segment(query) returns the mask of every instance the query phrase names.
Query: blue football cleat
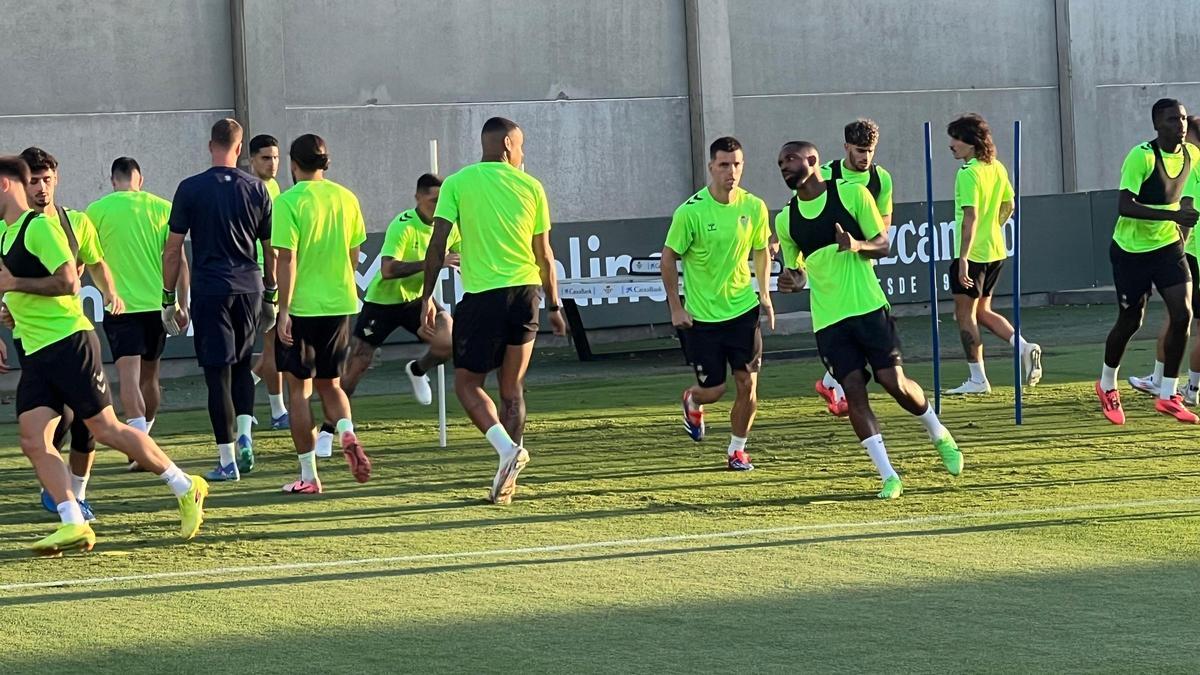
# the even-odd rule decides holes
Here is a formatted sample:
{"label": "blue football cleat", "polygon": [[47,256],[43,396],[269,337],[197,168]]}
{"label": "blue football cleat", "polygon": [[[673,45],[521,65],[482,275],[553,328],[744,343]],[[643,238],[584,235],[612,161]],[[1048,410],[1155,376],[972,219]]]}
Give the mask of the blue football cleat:
{"label": "blue football cleat", "polygon": [[[41,504],[45,510],[51,513],[57,514],[57,506],[50,494],[44,489],[41,490]],[[96,522],[97,519],[88,501],[86,500],[79,500],[78,502],[83,516],[86,522]]]}
{"label": "blue football cleat", "polygon": [[237,469],[240,474],[245,474],[249,473],[253,470],[255,463],[252,440],[249,436],[241,435],[237,441]]}
{"label": "blue football cleat", "polygon": [[288,412],[285,412],[278,417],[271,417],[271,428],[274,430],[288,430],[290,427],[290,420]]}
{"label": "blue football cleat", "polygon": [[746,471],[753,470],[754,467],[750,460],[749,455],[743,450],[738,450],[732,455],[728,456],[728,469],[735,471]]}
{"label": "blue football cleat", "polygon": [[45,510],[51,513],[57,513],[57,506],[53,499],[48,492],[48,491],[43,488],[41,492],[41,504]]}
{"label": "blue football cleat", "polygon": [[231,463],[223,466],[219,465],[204,476],[206,480],[219,482],[228,481],[240,481],[240,476],[236,462]]}
{"label": "blue football cleat", "polygon": [[702,406],[693,406],[691,393],[690,390],[685,390],[682,397],[683,419],[684,428],[693,441],[699,442],[705,437],[705,432],[704,411]]}

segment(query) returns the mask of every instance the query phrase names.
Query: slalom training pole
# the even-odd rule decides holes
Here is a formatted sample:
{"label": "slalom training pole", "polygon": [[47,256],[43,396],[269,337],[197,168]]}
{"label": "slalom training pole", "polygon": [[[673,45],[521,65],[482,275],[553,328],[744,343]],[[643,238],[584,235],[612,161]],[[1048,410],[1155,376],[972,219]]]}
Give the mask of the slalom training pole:
{"label": "slalom training pole", "polygon": [[1013,241],[1014,245],[1013,262],[1013,321],[1015,337],[1014,342],[1014,388],[1015,392],[1014,407],[1015,423],[1021,426],[1023,422],[1023,381],[1021,351],[1021,321],[1020,316],[1021,294],[1021,167],[1021,141],[1022,129],[1020,120],[1015,120],[1014,125],[1014,178],[1013,182],[1014,198],[1013,218],[1014,222]]}
{"label": "slalom training pole", "polygon": [[[439,364],[437,368],[438,399],[439,447],[447,448],[446,382],[445,371],[445,364]],[[429,142],[429,155],[430,173],[438,175],[438,143],[436,139]],[[434,290],[434,297],[438,304],[444,307],[441,278],[439,270],[439,278]]]}
{"label": "slalom training pole", "polygon": [[927,121],[924,125],[926,183],[927,229],[929,240],[928,280],[930,296],[930,308],[932,347],[934,406],[935,413],[941,415],[941,409],[940,344],[938,308],[937,279],[937,252],[938,234],[934,215],[931,123]]}

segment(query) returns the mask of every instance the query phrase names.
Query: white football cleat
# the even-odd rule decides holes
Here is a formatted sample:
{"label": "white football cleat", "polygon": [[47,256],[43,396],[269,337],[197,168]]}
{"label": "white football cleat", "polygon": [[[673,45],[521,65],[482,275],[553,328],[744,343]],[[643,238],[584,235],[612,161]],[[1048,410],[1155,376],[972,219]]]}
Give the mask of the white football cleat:
{"label": "white football cleat", "polygon": [[1127,378],[1130,385],[1136,390],[1147,394],[1156,395],[1160,392],[1161,386],[1159,382],[1156,382],[1153,375],[1149,375],[1144,377],[1130,376]]}
{"label": "white football cleat", "polygon": [[328,458],[332,456],[333,438],[333,434],[321,430],[318,434],[315,445],[315,455],[319,458]]}
{"label": "white football cleat", "polygon": [[407,362],[404,368],[404,372],[408,376],[413,392],[415,398],[420,405],[426,406],[432,404],[432,394],[429,377],[425,374],[418,376],[414,374],[412,368],[416,364],[416,360]]}
{"label": "white football cleat", "polygon": [[991,389],[990,383],[986,381],[981,383],[969,379],[958,387],[944,392],[949,395],[974,395],[991,394]]}
{"label": "white football cleat", "polygon": [[1033,386],[1037,385],[1040,381],[1043,374],[1042,361],[1042,348],[1037,343],[1028,343],[1026,349],[1023,350],[1021,356],[1022,368],[1024,375],[1026,385]]}

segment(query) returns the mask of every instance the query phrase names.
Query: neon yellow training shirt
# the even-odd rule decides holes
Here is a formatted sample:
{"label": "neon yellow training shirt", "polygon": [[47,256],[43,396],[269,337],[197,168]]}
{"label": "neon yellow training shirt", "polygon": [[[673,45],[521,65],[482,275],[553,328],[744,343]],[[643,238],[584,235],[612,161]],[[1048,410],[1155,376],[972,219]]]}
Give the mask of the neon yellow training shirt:
{"label": "neon yellow training shirt", "polygon": [[[274,202],[277,197],[281,194],[279,185],[275,178],[273,177],[263,181],[270,199]],[[257,263],[262,270],[265,264],[261,240],[256,242],[257,256]]]}
{"label": "neon yellow training shirt", "polygon": [[466,167],[446,178],[440,190],[435,216],[456,224],[461,240],[461,272],[464,290],[470,294],[501,288],[541,284],[540,272],[533,251],[533,237],[550,231],[551,225],[545,189],[537,179],[505,162],[480,162]]}
{"label": "neon yellow training shirt", "polygon": [[124,301],[126,313],[160,311],[162,292],[162,257],[169,231],[170,202],[151,193],[139,191],[115,191],[88,205],[87,215],[95,225],[101,246],[106,253],[106,261],[112,271],[118,293]]}
{"label": "neon yellow training shirt", "polygon": [[[1113,239],[1121,249],[1131,253],[1138,253],[1152,251],[1174,243],[1180,238],[1180,227],[1172,220],[1145,220],[1118,215],[1114,231]],[[1155,164],[1155,153],[1149,142],[1144,142],[1131,149],[1122,164],[1119,190],[1128,191],[1136,196],[1141,191],[1142,185],[1153,172]],[[1177,176],[1183,167],[1183,152],[1171,153],[1163,151],[1162,155],[1164,168],[1169,175]],[[1191,156],[1192,174],[1189,178],[1189,184],[1196,173],[1196,165],[1200,160],[1200,149],[1189,143],[1183,144]],[[1147,204],[1143,205],[1167,211],[1178,211],[1179,203],[1169,204]]]}
{"label": "neon yellow training shirt", "polygon": [[[882,216],[890,215],[893,211],[893,180],[889,172],[882,167],[876,166],[879,177],[880,188],[879,195],[874,198],[878,209]],[[832,166],[834,162],[841,162],[841,179],[848,183],[861,185],[866,187],[870,180],[870,170],[859,172],[847,166],[844,160],[834,160],[821,166],[821,175],[824,180],[830,180],[832,176]]]}
{"label": "neon yellow training shirt", "polygon": [[[416,209],[409,209],[396,216],[388,226],[380,253],[381,258],[390,258],[402,262],[424,261],[433,231],[432,225],[423,222]],[[422,297],[425,276],[420,272],[401,278],[383,279],[382,264],[367,288],[364,300],[372,303],[392,305],[406,303]],[[449,251],[458,252],[460,248],[458,228],[452,228],[447,242]]]}
{"label": "neon yellow training shirt", "polygon": [[[848,251],[840,252],[835,242],[813,251],[806,259],[791,233],[790,209],[786,207],[775,218],[776,231],[780,241],[784,266],[790,269],[802,269],[806,272],[811,293],[810,306],[815,332],[851,317],[863,315],[889,306],[876,275],[872,261],[856,253]],[[869,240],[883,232],[883,222],[874,200],[865,187],[843,180],[838,182],[838,196],[847,212],[857,221],[864,237]],[[797,206],[801,216],[810,219],[819,217],[828,203],[828,190],[812,201],[798,200]]]}
{"label": "neon yellow training shirt", "polygon": [[[15,323],[14,338],[19,334],[25,353],[30,354],[82,330],[93,330],[92,324],[83,313],[82,304],[77,295],[47,296],[11,291],[3,296]],[[51,274],[67,263],[78,264],[71,253],[66,235],[56,218],[51,219],[42,213],[30,220],[25,232],[25,247]],[[29,211],[5,226],[2,253],[8,254],[17,238],[21,225]]]}
{"label": "neon yellow training shirt", "polygon": [[366,239],[365,224],[357,197],[348,189],[325,178],[317,181],[301,181],[274,200],[272,247],[294,251],[296,262],[294,288],[289,310],[291,315],[303,317],[352,315],[359,311],[355,271],[358,260],[350,260],[350,249],[360,246]]}
{"label": "neon yellow training shirt", "polygon": [[676,209],[664,244],[679,255],[682,261],[685,307],[695,320],[705,322],[718,322],[736,318],[756,306],[760,300],[753,287],[748,261],[752,250],[766,249],[769,240],[768,209],[763,201],[740,187],[734,189],[727,205],[715,200],[706,186]]}
{"label": "neon yellow training shirt", "polygon": [[957,257],[961,257],[961,227],[964,207],[973,207],[976,215],[974,235],[971,248],[966,257],[971,261],[985,263],[1007,259],[1007,249],[999,216],[1002,204],[1014,200],[1014,193],[1005,166],[997,159],[983,163],[976,158],[972,158],[956,173],[955,186],[955,249]]}

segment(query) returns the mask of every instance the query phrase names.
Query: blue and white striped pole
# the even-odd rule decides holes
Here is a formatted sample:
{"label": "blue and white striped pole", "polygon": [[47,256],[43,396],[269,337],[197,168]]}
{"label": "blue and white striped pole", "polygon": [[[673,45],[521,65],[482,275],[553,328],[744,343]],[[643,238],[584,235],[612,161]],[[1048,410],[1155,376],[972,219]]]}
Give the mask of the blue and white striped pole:
{"label": "blue and white striped pole", "polygon": [[1015,394],[1014,405],[1015,423],[1020,426],[1023,422],[1023,380],[1021,350],[1021,320],[1020,316],[1021,294],[1021,164],[1021,141],[1022,133],[1020,120],[1015,120],[1014,125],[1014,177],[1013,181],[1014,201],[1013,219],[1014,223],[1013,238],[1014,249],[1013,258],[1013,323],[1015,337],[1013,341],[1014,347],[1014,384]]}
{"label": "blue and white striped pole", "polygon": [[929,252],[928,275],[932,344],[934,407],[935,413],[941,415],[941,400],[942,392],[940,372],[940,344],[937,283],[937,256],[938,233],[934,216],[932,146],[931,123],[927,121],[924,126],[926,182],[927,230],[929,240]]}

